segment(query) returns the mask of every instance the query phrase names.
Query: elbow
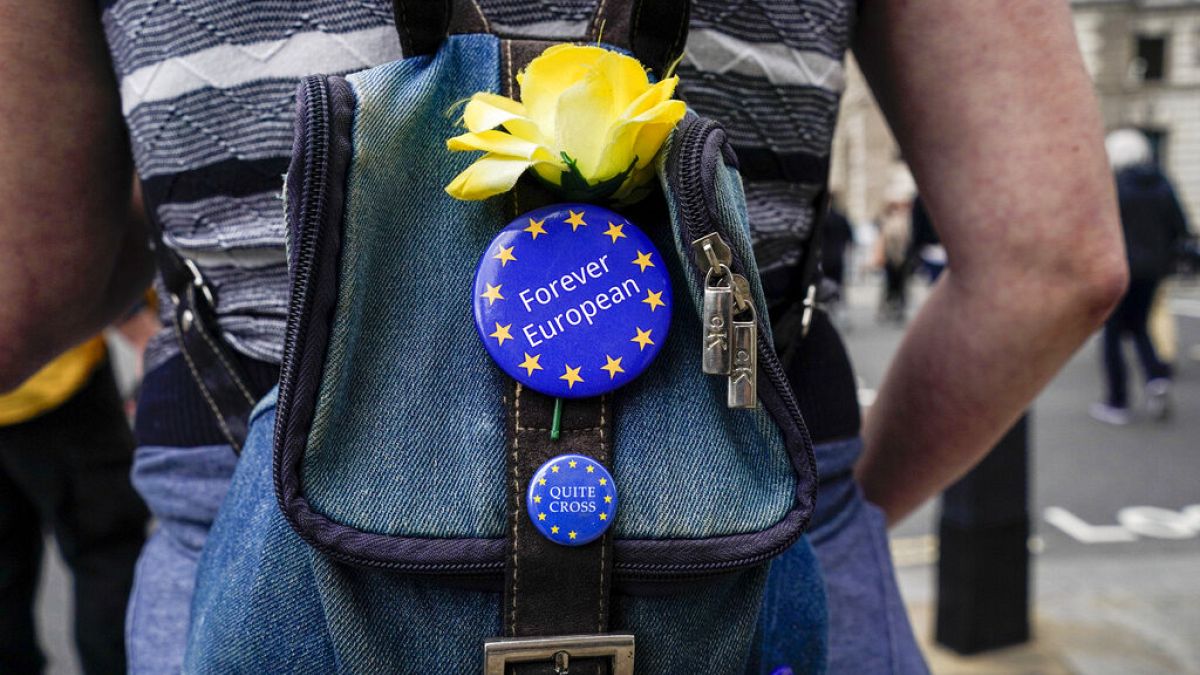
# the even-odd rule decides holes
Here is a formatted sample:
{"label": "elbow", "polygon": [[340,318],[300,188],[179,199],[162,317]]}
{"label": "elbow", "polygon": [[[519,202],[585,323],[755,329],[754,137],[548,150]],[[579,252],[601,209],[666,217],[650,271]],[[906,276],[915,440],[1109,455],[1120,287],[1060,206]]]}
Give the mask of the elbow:
{"label": "elbow", "polygon": [[1102,325],[1125,294],[1129,280],[1129,272],[1123,242],[1118,238],[1111,245],[1098,249],[1085,247],[1083,253],[1065,267],[1069,274],[1072,302],[1079,319],[1093,329]]}

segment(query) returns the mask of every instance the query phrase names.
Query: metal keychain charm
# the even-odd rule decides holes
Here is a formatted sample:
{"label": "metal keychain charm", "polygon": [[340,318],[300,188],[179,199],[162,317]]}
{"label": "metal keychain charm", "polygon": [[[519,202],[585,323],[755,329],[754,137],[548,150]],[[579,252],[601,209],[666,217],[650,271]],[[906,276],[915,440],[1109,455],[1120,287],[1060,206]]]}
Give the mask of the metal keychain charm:
{"label": "metal keychain charm", "polygon": [[[728,375],[731,369],[730,352],[730,327],[733,317],[733,292],[730,269],[722,263],[718,268],[710,268],[706,275],[701,317],[703,330],[702,373],[717,375]],[[722,279],[727,283],[720,285]]]}
{"label": "metal keychain charm", "polygon": [[751,409],[757,407],[757,323],[756,314],[751,306],[749,320],[733,320],[731,330],[731,346],[732,366],[728,381],[727,396],[727,407],[739,409]]}

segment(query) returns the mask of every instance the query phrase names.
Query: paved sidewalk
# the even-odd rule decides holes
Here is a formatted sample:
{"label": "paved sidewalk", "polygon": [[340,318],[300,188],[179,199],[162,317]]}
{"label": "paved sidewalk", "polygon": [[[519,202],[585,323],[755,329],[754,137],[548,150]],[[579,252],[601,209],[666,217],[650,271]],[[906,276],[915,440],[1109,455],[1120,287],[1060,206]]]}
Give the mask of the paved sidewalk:
{"label": "paved sidewalk", "polygon": [[1074,673],[1101,675],[1168,673],[1200,673],[1200,586],[1195,582],[1200,569],[1200,552],[1184,552],[1151,557],[1123,555],[1100,559],[1059,558],[1034,560],[1034,640],[1028,644],[969,657],[959,656],[932,643],[935,606],[933,566],[925,565],[900,568],[898,575],[914,626],[933,672],[939,675],[1033,673],[1051,675]]}

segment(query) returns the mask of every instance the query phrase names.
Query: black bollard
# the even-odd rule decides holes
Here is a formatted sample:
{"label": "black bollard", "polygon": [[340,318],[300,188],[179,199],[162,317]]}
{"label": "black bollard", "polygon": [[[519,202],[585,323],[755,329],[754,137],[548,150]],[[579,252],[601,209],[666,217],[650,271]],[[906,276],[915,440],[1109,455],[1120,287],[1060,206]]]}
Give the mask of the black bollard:
{"label": "black bollard", "polygon": [[978,466],[944,492],[941,503],[940,540],[937,587],[937,610],[935,638],[938,643],[960,654],[972,654],[1025,642],[1030,638],[1029,605],[1029,582],[1028,447],[1029,415],[1027,411]]}

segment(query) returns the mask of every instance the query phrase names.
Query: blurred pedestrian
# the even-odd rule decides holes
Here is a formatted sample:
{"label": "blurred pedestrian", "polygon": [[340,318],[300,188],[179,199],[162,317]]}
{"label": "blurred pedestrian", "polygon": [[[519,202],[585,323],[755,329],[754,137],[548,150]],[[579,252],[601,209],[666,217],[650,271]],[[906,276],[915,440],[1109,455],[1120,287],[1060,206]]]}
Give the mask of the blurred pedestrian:
{"label": "blurred pedestrian", "polygon": [[1171,370],[1160,358],[1148,333],[1148,322],[1151,306],[1161,281],[1169,274],[1177,244],[1187,233],[1186,220],[1170,182],[1154,163],[1149,142],[1140,131],[1122,128],[1107,135],[1106,147],[1116,178],[1119,205],[1130,277],[1128,290],[1105,324],[1103,332],[1103,360],[1106,388],[1105,400],[1092,405],[1089,412],[1094,419],[1111,424],[1122,425],[1130,422],[1130,404],[1127,386],[1127,370],[1121,346],[1125,335],[1131,336],[1145,379],[1144,402],[1147,412],[1156,419],[1164,419],[1170,412]]}
{"label": "blurred pedestrian", "polygon": [[922,200],[919,195],[913,201],[911,218],[912,222],[912,239],[913,259],[919,263],[922,272],[928,277],[929,283],[935,283],[946,267],[947,261],[947,254],[934,227]]}
{"label": "blurred pedestrian", "polygon": [[33,603],[42,561],[44,527],[54,535],[61,554],[74,577],[74,638],[85,674],[124,673],[126,666],[123,633],[125,611],[137,557],[143,543],[147,511],[130,484],[129,474],[134,443],[109,363],[103,338],[97,336],[57,358],[16,389],[0,397],[0,674],[41,673],[45,660],[37,644]]}
{"label": "blurred pedestrian", "polygon": [[824,277],[837,288],[825,303],[826,311],[833,317],[837,316],[844,297],[846,260],[847,252],[855,243],[853,230],[846,216],[839,210],[835,198],[824,218],[821,240],[822,268]]}
{"label": "blurred pedestrian", "polygon": [[894,184],[887,192],[883,209],[876,222],[879,233],[876,245],[875,264],[884,271],[884,286],[877,314],[878,321],[903,324],[907,315],[907,287],[911,269],[912,224],[911,217],[911,193]]}

